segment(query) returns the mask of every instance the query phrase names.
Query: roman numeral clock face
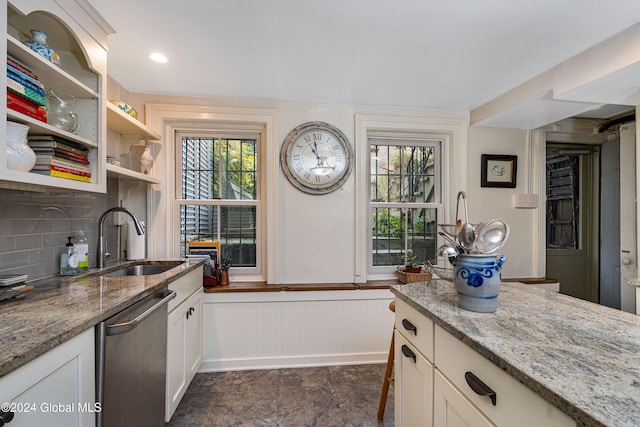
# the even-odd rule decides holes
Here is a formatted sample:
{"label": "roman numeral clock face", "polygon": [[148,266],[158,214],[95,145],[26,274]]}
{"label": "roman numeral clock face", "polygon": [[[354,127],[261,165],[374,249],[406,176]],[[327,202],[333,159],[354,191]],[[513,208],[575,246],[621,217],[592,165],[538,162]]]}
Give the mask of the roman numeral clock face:
{"label": "roman numeral clock face", "polygon": [[297,127],[290,132],[285,139],[280,154],[280,159],[283,170],[288,179],[294,186],[303,191],[312,194],[326,194],[336,190],[342,186],[351,172],[353,161],[353,155],[351,147],[345,135],[337,128],[327,123],[321,122],[308,122]]}

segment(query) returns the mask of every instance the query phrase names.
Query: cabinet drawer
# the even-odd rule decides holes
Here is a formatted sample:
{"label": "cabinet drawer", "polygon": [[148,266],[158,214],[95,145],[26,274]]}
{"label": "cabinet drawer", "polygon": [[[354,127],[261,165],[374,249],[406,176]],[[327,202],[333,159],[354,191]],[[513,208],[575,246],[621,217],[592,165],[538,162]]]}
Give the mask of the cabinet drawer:
{"label": "cabinet drawer", "polygon": [[430,363],[434,359],[433,342],[433,322],[427,317],[410,306],[402,300],[396,299],[395,304],[395,328],[422,353]]}
{"label": "cabinet drawer", "polygon": [[396,381],[394,386],[395,400],[395,425],[399,427],[427,426],[431,425],[433,406],[433,365],[426,360],[414,346],[396,330],[395,335],[395,373]]}
{"label": "cabinet drawer", "polygon": [[[575,426],[575,422],[564,413],[493,364],[442,328],[435,325],[435,365],[453,384],[497,426],[544,427]],[[471,372],[497,394],[495,406],[489,397],[479,395],[473,391],[465,378],[465,372]]]}
{"label": "cabinet drawer", "polygon": [[174,309],[194,292],[202,287],[202,267],[199,267],[190,272],[169,284],[168,288],[171,290],[176,292],[176,297],[168,303],[168,312],[170,312]]}

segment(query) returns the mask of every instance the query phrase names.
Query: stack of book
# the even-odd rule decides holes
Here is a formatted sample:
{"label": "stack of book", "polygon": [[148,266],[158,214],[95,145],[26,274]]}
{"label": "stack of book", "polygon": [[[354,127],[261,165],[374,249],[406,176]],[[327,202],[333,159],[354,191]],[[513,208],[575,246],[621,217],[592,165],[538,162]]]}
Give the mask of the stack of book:
{"label": "stack of book", "polygon": [[39,81],[37,76],[26,66],[10,56],[7,56],[7,107],[11,109],[46,123],[47,119],[46,113],[44,107],[46,104],[46,93],[44,85]]}
{"label": "stack of book", "polygon": [[26,281],[28,276],[25,274],[4,274],[0,276],[0,286],[7,286],[11,285],[16,286],[24,284]]}
{"label": "stack of book", "polygon": [[36,163],[31,172],[85,182],[91,182],[91,171],[90,162],[88,158],[88,149],[80,144],[58,136],[50,135],[28,135],[28,144],[36,154],[37,158]]}

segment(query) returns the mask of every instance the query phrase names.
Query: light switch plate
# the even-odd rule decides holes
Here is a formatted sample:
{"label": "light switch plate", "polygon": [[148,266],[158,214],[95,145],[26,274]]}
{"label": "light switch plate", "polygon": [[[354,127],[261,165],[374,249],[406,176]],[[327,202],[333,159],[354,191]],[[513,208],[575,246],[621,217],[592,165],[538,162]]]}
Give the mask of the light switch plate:
{"label": "light switch plate", "polygon": [[518,194],[513,196],[514,204],[514,208],[529,208],[529,209],[538,207],[538,194]]}

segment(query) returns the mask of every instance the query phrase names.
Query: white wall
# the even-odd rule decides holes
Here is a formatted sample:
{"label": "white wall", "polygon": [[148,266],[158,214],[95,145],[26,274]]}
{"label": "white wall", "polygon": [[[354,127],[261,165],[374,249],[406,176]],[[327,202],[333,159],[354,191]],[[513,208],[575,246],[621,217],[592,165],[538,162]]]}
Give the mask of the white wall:
{"label": "white wall", "polygon": [[[518,194],[527,193],[528,184],[537,182],[540,174],[530,169],[530,151],[527,145],[527,131],[514,129],[478,128],[469,128],[468,160],[469,168],[468,199],[470,222],[476,223],[482,220],[497,218],[505,220],[510,225],[511,233],[509,240],[499,252],[507,256],[507,261],[503,267],[502,274],[503,278],[524,278],[537,277],[545,273],[538,271],[538,241],[540,234],[545,232],[544,224],[538,225],[539,208],[544,210],[543,195],[539,195],[539,203],[537,209],[528,209],[514,208],[513,197]],[[480,184],[481,174],[481,154],[501,154],[518,156],[516,188],[482,188]]]}
{"label": "white wall", "polygon": [[[277,215],[278,247],[272,249],[278,252],[275,283],[351,283],[355,281],[355,264],[356,200],[355,177],[364,171],[356,167],[344,187],[329,195],[315,196],[304,194],[290,185],[281,171],[277,170],[276,209]],[[468,141],[459,141],[468,145],[468,154],[460,153],[460,147],[451,147],[456,154],[456,165],[468,163],[468,170],[453,168],[449,180],[453,183],[445,197],[452,207],[457,191],[462,189],[467,192],[472,221],[495,217],[505,219],[512,227],[511,239],[503,249],[508,258],[502,277],[539,277],[538,267],[531,262],[536,249],[531,236],[538,231],[535,225],[537,210],[513,209],[512,195],[523,191],[524,158],[526,149],[526,131],[483,128],[469,128]],[[358,150],[355,132],[355,115],[360,114],[383,116],[403,116],[417,118],[468,120],[468,112],[443,110],[327,104],[315,104],[267,101],[232,100],[178,97],[144,94],[131,94],[130,103],[141,112],[147,103],[274,109],[277,113],[277,135],[274,147],[266,147],[272,155],[277,155],[279,148],[288,132],[303,122],[312,121],[326,121],[340,128],[349,139],[357,154]],[[481,153],[518,155],[518,187],[514,189],[492,189],[480,188],[480,157]],[[168,247],[158,247],[155,255],[172,256]],[[159,239],[161,246],[168,239]]]}
{"label": "white wall", "polygon": [[204,295],[204,361],[199,371],[219,371],[311,366],[324,366],[350,364],[381,363],[386,361],[393,329],[394,315],[388,308],[393,296],[390,290],[363,290],[244,293],[213,293]]}

